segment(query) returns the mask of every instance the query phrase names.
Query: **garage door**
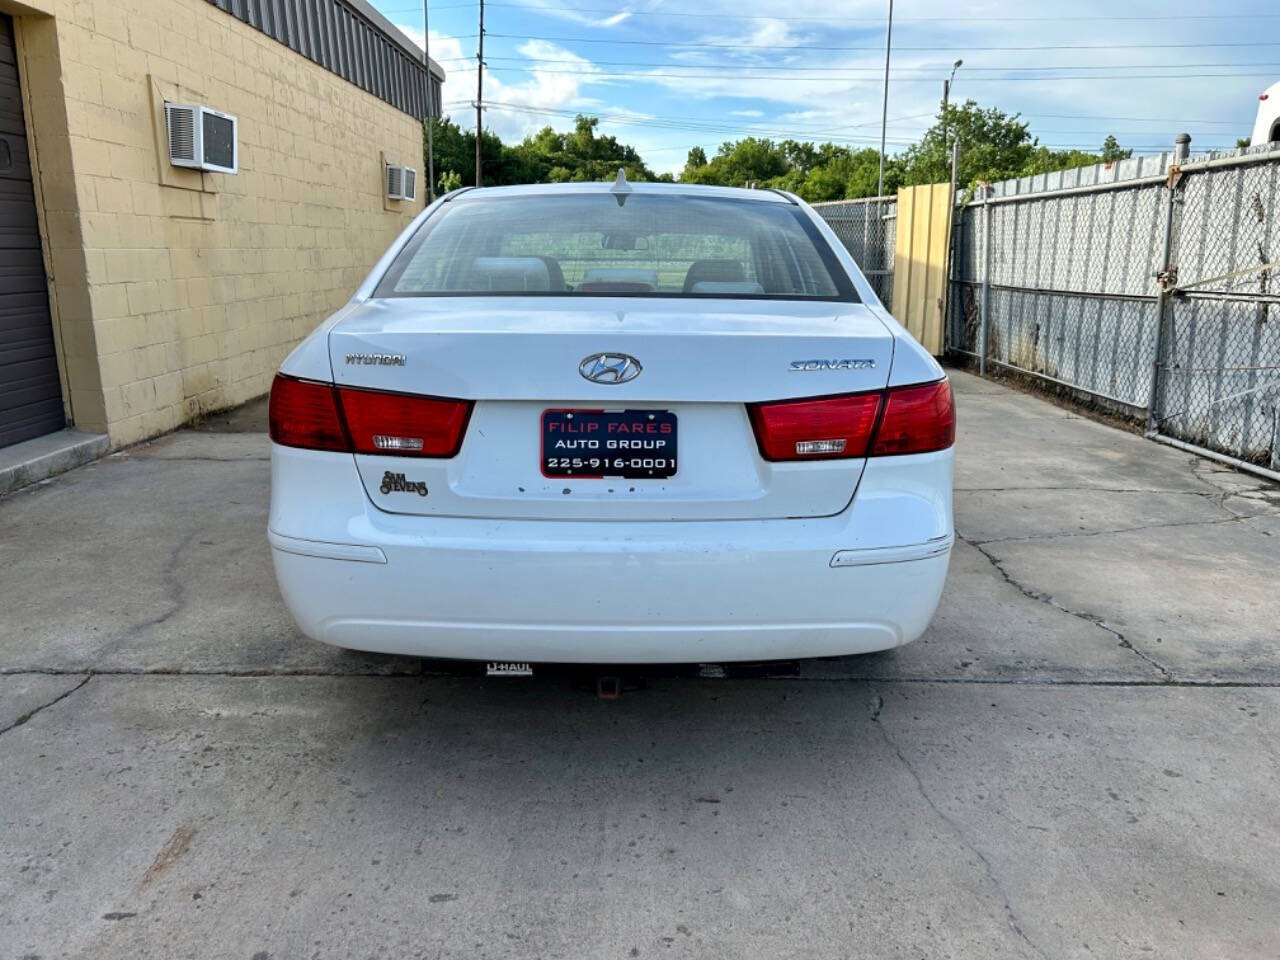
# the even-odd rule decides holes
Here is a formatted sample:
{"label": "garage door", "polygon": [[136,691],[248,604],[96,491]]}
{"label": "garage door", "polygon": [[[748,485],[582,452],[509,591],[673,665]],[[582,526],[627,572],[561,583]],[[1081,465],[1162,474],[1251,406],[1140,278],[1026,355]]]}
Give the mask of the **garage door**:
{"label": "garage door", "polygon": [[65,422],[36,213],[19,86],[12,19],[0,13],[0,447],[63,428]]}

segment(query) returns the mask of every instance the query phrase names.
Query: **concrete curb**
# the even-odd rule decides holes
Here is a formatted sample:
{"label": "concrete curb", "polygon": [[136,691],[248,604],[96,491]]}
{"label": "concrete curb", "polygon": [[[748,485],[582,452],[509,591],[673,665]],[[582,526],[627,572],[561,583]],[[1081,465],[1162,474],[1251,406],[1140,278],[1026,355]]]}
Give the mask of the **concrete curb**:
{"label": "concrete curb", "polygon": [[66,429],[0,449],[0,496],[44,479],[67,471],[103,456],[111,448],[108,435],[86,433],[72,429]]}

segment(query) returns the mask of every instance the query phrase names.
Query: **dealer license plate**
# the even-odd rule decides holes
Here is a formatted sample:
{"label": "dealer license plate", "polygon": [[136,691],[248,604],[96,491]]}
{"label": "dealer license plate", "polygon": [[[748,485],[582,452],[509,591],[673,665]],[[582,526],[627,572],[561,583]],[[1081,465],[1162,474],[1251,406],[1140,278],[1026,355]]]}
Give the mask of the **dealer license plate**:
{"label": "dealer license plate", "polygon": [[659,410],[545,410],[542,417],[542,472],[549,477],[618,477],[631,479],[672,477],[677,471],[677,418],[673,412]]}

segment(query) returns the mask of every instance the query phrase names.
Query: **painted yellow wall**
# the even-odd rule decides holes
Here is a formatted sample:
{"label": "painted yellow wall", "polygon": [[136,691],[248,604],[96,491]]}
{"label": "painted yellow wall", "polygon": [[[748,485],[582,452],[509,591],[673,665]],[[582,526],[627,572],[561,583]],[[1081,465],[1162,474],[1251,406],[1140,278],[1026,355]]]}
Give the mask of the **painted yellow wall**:
{"label": "painted yellow wall", "polygon": [[941,355],[943,351],[943,305],[953,195],[949,183],[902,188],[898,191],[892,314],[932,354]]}
{"label": "painted yellow wall", "polygon": [[[108,432],[116,446],[162,433],[200,414],[265,394],[277,364],[306,333],[345,301],[382,252],[423,204],[383,200],[383,157],[422,169],[422,130],[417,121],[202,0],[27,0],[24,6],[0,0],[0,8],[15,15],[28,118],[38,172],[37,189],[68,410],[79,429]],[[164,99],[200,103],[239,117],[239,174],[226,175],[183,170],[168,164],[162,109]]]}

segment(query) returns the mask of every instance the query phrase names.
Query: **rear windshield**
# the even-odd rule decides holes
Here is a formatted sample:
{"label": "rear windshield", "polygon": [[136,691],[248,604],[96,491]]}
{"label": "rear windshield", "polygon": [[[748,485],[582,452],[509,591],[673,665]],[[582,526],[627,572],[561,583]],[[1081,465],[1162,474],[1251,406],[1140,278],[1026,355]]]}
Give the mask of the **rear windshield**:
{"label": "rear windshield", "polygon": [[392,264],[377,289],[376,296],[486,296],[503,295],[818,299],[856,301],[857,295],[826,241],[797,206],[775,202],[671,195],[631,194],[622,201],[602,186],[600,195],[548,194],[537,196],[459,196],[428,218]]}

